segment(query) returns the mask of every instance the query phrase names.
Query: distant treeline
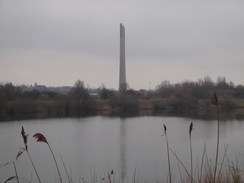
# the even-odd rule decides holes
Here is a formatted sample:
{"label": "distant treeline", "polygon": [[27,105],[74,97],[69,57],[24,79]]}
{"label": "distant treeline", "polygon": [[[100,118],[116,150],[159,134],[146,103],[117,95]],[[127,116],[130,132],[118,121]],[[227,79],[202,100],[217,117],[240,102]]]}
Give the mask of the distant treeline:
{"label": "distant treeline", "polygon": [[92,93],[84,86],[84,82],[80,80],[76,82],[69,92],[65,93],[61,93],[47,90],[43,91],[35,90],[29,91],[23,90],[18,86],[14,86],[12,83],[0,84],[0,116],[9,116],[21,114],[21,115],[37,113],[44,113],[51,116],[64,116],[85,115],[100,111],[106,111],[110,113],[137,113],[147,109],[155,112],[162,111],[176,111],[199,110],[205,110],[212,109],[209,100],[212,91],[214,91],[218,94],[220,106],[224,110],[228,110],[236,108],[244,108],[244,85],[239,85],[235,86],[233,82],[227,82],[224,77],[219,77],[216,82],[215,82],[208,76],[195,82],[191,81],[184,81],[180,83],[172,84],[168,81],[163,81],[153,90],[140,90],[138,91],[128,88],[122,91],[117,91],[108,89],[104,86],[96,90],[96,94]]}
{"label": "distant treeline", "polygon": [[86,114],[95,109],[95,100],[91,96],[88,91],[84,86],[84,83],[81,81],[79,79],[68,93],[61,93],[50,91],[41,91],[37,90],[27,91],[22,91],[20,86],[15,86],[11,83],[3,84],[5,85],[0,85],[0,114],[5,115],[16,115],[21,114],[40,113],[44,113],[48,114],[52,116],[60,116],[81,115]]}
{"label": "distant treeline", "polygon": [[221,107],[226,109],[229,108],[240,107],[244,107],[241,99],[244,99],[244,85],[239,85],[235,86],[233,82],[228,83],[224,77],[218,77],[217,82],[212,81],[210,77],[207,76],[202,79],[199,79],[198,82],[188,81],[184,81],[180,83],[175,84],[171,84],[167,81],[163,81],[161,84],[156,87],[155,95],[159,97],[167,99],[169,105],[176,109],[180,108],[183,106],[186,108],[204,107],[205,109],[209,104],[209,99],[212,91],[215,91],[218,95],[220,99],[220,103]]}

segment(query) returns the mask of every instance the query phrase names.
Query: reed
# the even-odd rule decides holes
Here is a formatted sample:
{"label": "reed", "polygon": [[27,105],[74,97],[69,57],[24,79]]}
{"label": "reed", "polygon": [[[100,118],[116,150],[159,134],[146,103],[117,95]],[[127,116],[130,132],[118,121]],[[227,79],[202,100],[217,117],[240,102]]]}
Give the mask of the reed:
{"label": "reed", "polygon": [[205,142],[204,147],[202,158],[200,170],[199,183],[203,182],[201,181],[202,179],[203,168],[205,153],[206,155],[206,145],[207,145]]}
{"label": "reed", "polygon": [[195,182],[193,178],[191,176],[187,169],[183,163],[179,158],[175,152],[171,149],[170,148],[171,153],[176,157],[177,161],[181,164],[185,171],[190,180],[194,181]]}
{"label": "reed", "polygon": [[183,176],[182,175],[179,161],[177,159],[177,165],[179,172],[180,179],[182,183],[185,182],[183,180]]}
{"label": "reed", "polygon": [[225,151],[222,159],[220,169],[219,167],[218,178],[217,176],[218,180],[217,178],[218,181],[221,174],[221,171],[224,164],[224,160],[225,160],[228,147],[228,145],[225,149]]}
{"label": "reed", "polygon": [[112,183],[111,178],[111,177],[114,173],[114,171],[112,169],[110,173],[108,173],[108,179],[109,183]]}
{"label": "reed", "polygon": [[169,178],[169,182],[171,183],[172,181],[172,176],[170,162],[169,147],[167,135],[167,129],[165,123],[164,126],[164,133],[166,141],[167,150],[168,164]]}
{"label": "reed", "polygon": [[21,133],[24,143],[25,147],[24,148],[20,148],[20,150],[17,154],[16,159],[17,161],[18,159],[23,153],[23,152],[27,152],[27,154],[31,162],[33,168],[38,179],[39,183],[41,183],[41,181],[38,173],[35,166],[33,161],[30,155],[28,148],[28,143],[27,145],[28,139],[28,134],[26,134],[24,128],[22,127]]}
{"label": "reed", "polygon": [[59,168],[55,157],[51,147],[48,142],[44,135],[40,133],[36,133],[36,134],[32,136],[38,141],[36,142],[42,142],[47,144],[49,148],[49,150],[50,150],[54,160],[58,173],[60,181],[62,183],[62,180]]}
{"label": "reed", "polygon": [[136,168],[138,167],[135,167],[133,179],[133,183],[136,183]]}
{"label": "reed", "polygon": [[220,134],[219,127],[219,109],[218,98],[216,92],[212,91],[214,92],[212,92],[211,103],[216,106],[217,112],[217,123],[218,121],[217,126],[217,145],[216,154],[215,163],[214,172],[214,176],[213,178],[215,183],[216,179],[217,167],[218,162],[219,150],[219,132]]}
{"label": "reed", "polygon": [[19,183],[19,179],[16,167],[14,160],[13,162],[10,162],[0,165],[0,169],[2,167],[4,167],[8,165],[13,164],[15,173],[15,176],[12,176],[8,178],[5,182],[12,181],[10,180],[16,179],[17,183]]}
{"label": "reed", "polygon": [[192,183],[192,182],[193,178],[192,180],[193,176],[193,164],[192,149],[192,145],[191,136],[193,129],[193,123],[192,121],[189,127],[189,132],[190,146],[190,154],[191,168],[191,183]]}
{"label": "reed", "polygon": [[65,168],[66,175],[68,179],[69,183],[72,183],[72,180],[69,175],[65,164],[63,158],[61,154],[60,155],[64,168]]}
{"label": "reed", "polygon": [[31,183],[31,181],[26,180],[26,179],[14,176],[12,176],[8,178],[4,183],[7,183],[8,182],[16,179],[17,181],[18,183],[20,178],[22,181],[23,179],[23,182]]}
{"label": "reed", "polygon": [[13,164],[15,172],[17,183],[19,183],[19,180],[16,167],[15,162],[13,160]]}

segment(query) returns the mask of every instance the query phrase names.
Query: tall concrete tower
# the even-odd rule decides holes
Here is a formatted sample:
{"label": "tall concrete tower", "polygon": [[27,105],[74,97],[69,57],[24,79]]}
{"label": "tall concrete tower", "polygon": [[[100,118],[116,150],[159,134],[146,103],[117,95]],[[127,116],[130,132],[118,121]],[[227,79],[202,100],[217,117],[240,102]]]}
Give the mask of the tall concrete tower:
{"label": "tall concrete tower", "polygon": [[121,91],[126,90],[126,74],[125,57],[125,28],[123,24],[120,24],[120,63],[119,80],[119,90]]}

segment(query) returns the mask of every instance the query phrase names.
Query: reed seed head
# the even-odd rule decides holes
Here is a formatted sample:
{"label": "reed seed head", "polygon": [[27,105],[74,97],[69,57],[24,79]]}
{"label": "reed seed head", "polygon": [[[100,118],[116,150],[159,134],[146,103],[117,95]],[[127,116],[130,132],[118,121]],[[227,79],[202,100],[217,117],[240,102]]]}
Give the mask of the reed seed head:
{"label": "reed seed head", "polygon": [[14,162],[8,162],[4,164],[1,164],[0,167],[1,168],[13,163]]}
{"label": "reed seed head", "polygon": [[17,178],[16,176],[12,176],[8,178],[4,183],[6,183]]}
{"label": "reed seed head", "polygon": [[215,91],[213,91],[212,94],[211,99],[210,97],[211,102],[213,105],[218,106],[218,100],[217,95]]}
{"label": "reed seed head", "polygon": [[22,127],[21,134],[24,142],[26,151],[28,151],[27,140],[28,142],[27,138],[28,140],[28,133],[27,136],[24,130],[23,125]]}
{"label": "reed seed head", "polygon": [[17,154],[16,159],[17,161],[18,159],[22,154],[24,151],[22,148]]}
{"label": "reed seed head", "polygon": [[39,133],[35,133],[37,134],[33,135],[34,138],[36,138],[37,142],[43,142],[47,144],[49,143],[47,141],[43,134]]}
{"label": "reed seed head", "polygon": [[166,130],[166,125],[164,123],[164,132],[166,135],[167,128]]}
{"label": "reed seed head", "polygon": [[193,130],[193,122],[191,122],[189,129],[189,134],[191,137],[191,134]]}

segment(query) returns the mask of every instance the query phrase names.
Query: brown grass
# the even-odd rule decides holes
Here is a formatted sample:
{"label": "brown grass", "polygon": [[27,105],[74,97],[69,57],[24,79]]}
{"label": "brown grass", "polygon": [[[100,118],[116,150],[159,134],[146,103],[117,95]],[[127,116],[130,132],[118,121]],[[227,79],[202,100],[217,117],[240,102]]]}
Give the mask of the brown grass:
{"label": "brown grass", "polygon": [[167,134],[167,129],[165,123],[164,126],[164,133],[166,141],[167,149],[168,164],[169,178],[169,182],[171,183],[172,181],[172,176],[170,163],[169,148]]}
{"label": "brown grass", "polygon": [[41,183],[41,181],[38,173],[35,166],[33,161],[28,150],[28,144],[27,146],[28,138],[28,134],[26,134],[24,129],[22,126],[21,134],[24,142],[25,148],[21,148],[21,149],[18,153],[16,157],[16,160],[21,156],[24,151],[27,152],[27,153],[32,165],[38,179],[39,183]]}
{"label": "brown grass", "polygon": [[215,161],[214,176],[214,182],[216,178],[217,168],[218,161],[219,151],[219,132],[220,134],[219,127],[219,111],[218,98],[216,92],[212,91],[214,92],[212,92],[211,103],[216,106],[217,110],[217,118],[218,122],[217,129],[217,142],[216,157]]}
{"label": "brown grass", "polygon": [[47,144],[50,150],[52,155],[55,162],[55,163],[58,173],[60,181],[62,183],[62,179],[58,165],[55,157],[51,147],[46,139],[43,134],[39,133],[37,133],[34,135],[33,136],[37,141],[38,142],[42,142]]}

